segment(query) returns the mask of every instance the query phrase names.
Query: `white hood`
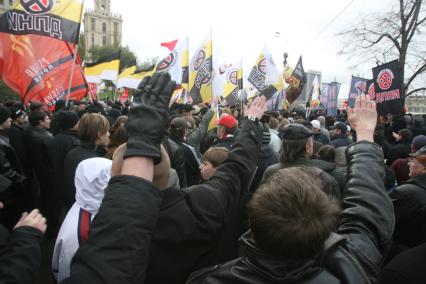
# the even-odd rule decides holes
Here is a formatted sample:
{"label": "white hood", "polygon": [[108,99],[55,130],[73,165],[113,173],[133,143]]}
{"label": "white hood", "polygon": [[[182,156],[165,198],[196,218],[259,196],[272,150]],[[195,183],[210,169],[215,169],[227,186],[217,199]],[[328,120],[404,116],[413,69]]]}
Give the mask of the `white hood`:
{"label": "white hood", "polygon": [[78,165],[75,176],[76,198],[76,203],[78,206],[94,215],[96,215],[103,199],[104,195],[104,190],[107,186],[111,175],[111,171],[112,161],[105,158],[92,158],[83,161]]}

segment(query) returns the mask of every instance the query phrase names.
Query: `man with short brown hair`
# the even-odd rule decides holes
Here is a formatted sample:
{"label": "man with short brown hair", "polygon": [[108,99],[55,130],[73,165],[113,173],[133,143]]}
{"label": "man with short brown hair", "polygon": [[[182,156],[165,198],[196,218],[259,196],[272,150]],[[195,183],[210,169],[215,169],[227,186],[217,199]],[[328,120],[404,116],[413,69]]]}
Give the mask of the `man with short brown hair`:
{"label": "man with short brown hair", "polygon": [[339,215],[338,205],[335,200],[327,196],[318,185],[318,174],[308,168],[299,168],[283,169],[273,174],[255,194],[249,204],[249,216],[251,231],[244,235],[241,240],[244,246],[242,257],[215,268],[207,268],[194,273],[187,283],[258,283],[338,283],[357,284],[377,283],[383,256],[390,247],[394,223],[391,202],[384,187],[383,180],[384,173],[383,154],[380,146],[373,144],[373,134],[377,119],[376,104],[363,94],[357,100],[355,110],[349,110],[349,119],[357,133],[360,142],[349,147],[346,152],[348,163],[348,180],[346,189],[343,193],[342,210]]}

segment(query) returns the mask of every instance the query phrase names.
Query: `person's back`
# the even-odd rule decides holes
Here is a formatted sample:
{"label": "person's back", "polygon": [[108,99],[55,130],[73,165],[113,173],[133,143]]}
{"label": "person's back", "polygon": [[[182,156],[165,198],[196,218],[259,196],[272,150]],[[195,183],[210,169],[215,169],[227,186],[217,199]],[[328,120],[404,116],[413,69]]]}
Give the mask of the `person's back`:
{"label": "person's back", "polygon": [[239,227],[243,212],[241,197],[248,188],[251,177],[255,170],[262,137],[260,126],[248,120],[243,126],[230,152],[227,160],[216,169],[215,175],[203,184],[190,187],[183,192],[172,188],[163,191],[163,197],[158,224],[153,236],[150,256],[145,283],[165,284],[184,283],[191,272],[206,266],[221,263],[237,256],[238,250]]}
{"label": "person's back", "polygon": [[[268,179],[255,194],[249,204],[248,211],[250,221],[251,233],[243,237],[244,248],[242,257],[220,266],[206,268],[192,274],[187,283],[335,283],[377,283],[384,255],[390,247],[393,230],[394,218],[391,212],[392,205],[381,180],[384,174],[383,155],[380,146],[373,144],[373,132],[377,114],[374,103],[365,103],[366,98],[362,95],[360,110],[354,109],[349,116],[355,126],[364,127],[357,133],[360,141],[347,149],[348,168],[348,185],[343,194],[342,210],[339,215],[339,206],[337,202],[326,195],[319,187],[319,178],[316,172],[308,168],[292,168],[280,170]],[[371,166],[367,170],[365,163]]]}

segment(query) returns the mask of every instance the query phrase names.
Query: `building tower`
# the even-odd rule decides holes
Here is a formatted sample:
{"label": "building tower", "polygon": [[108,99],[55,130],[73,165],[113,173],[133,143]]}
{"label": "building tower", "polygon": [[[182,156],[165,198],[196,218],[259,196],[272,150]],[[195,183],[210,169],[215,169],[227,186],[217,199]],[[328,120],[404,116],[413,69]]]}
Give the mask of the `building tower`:
{"label": "building tower", "polygon": [[100,47],[105,46],[121,46],[122,36],[122,16],[111,12],[111,0],[95,0],[95,8],[87,10],[84,16],[84,31],[86,47],[85,54],[86,52],[86,58],[90,59],[89,51],[91,47],[96,46]]}

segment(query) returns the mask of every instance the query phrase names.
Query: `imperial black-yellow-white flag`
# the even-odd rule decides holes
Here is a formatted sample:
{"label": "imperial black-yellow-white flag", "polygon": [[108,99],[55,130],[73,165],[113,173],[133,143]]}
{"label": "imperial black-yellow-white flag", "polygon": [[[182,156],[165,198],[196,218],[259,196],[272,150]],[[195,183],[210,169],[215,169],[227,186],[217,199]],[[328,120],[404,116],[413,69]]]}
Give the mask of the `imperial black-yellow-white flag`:
{"label": "imperial black-yellow-white flag", "polygon": [[32,34],[50,37],[77,44],[79,35],[83,8],[83,0],[17,0],[14,4],[11,10],[7,11],[6,16],[0,19],[0,32],[18,35],[27,35]]}
{"label": "imperial black-yellow-white flag", "polygon": [[93,63],[87,64],[85,65],[84,72],[88,82],[91,83],[99,83],[103,80],[115,81],[117,80],[120,66],[120,51],[118,51],[97,61]]}
{"label": "imperial black-yellow-white flag", "polygon": [[189,95],[191,99],[193,104],[204,102],[210,102],[212,99],[212,81],[213,75],[212,52],[212,36],[210,31],[196,51],[190,62],[189,69]]}
{"label": "imperial black-yellow-white flag", "polygon": [[235,106],[239,100],[238,95],[238,91],[243,89],[243,75],[242,64],[241,60],[230,64],[222,64],[219,68],[219,70],[214,78],[213,83],[214,98],[223,97],[229,106]]}
{"label": "imperial black-yellow-white flag", "polygon": [[156,72],[168,72],[173,80],[179,85],[184,84],[187,88],[188,80],[188,70],[189,60],[188,41],[188,37],[178,41],[176,45],[172,51],[156,65]]}
{"label": "imperial black-yellow-white flag", "polygon": [[269,100],[277,92],[281,91],[283,88],[283,81],[275,65],[271,55],[266,47],[265,47],[259,56],[250,74],[249,75],[248,80],[251,84],[260,94],[265,96]]}

